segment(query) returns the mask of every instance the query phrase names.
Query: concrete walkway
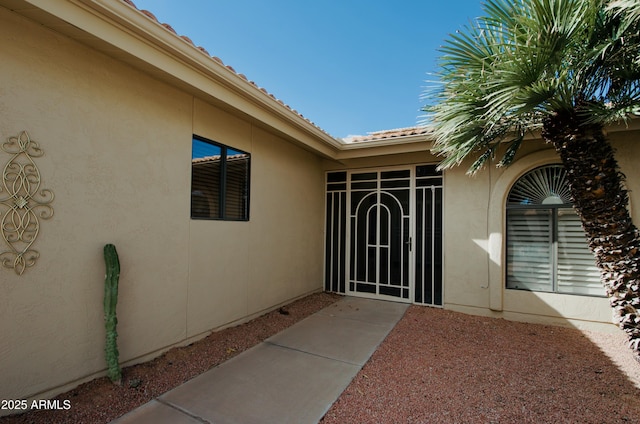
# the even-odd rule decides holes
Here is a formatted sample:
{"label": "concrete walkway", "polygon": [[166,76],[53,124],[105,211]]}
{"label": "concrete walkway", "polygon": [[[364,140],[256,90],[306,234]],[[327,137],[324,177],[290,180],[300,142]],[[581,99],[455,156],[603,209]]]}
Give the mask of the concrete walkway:
{"label": "concrete walkway", "polygon": [[236,423],[240,424],[261,423],[317,423],[344,390],[406,311],[408,304],[358,298],[346,297],[275,335],[263,342],[112,422],[119,424],[141,423],[158,424],[197,424],[208,423],[219,424]]}

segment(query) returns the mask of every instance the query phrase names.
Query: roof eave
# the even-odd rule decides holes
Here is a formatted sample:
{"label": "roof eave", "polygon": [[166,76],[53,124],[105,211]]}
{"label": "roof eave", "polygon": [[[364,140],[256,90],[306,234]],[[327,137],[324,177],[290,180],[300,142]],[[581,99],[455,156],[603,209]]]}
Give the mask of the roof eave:
{"label": "roof eave", "polygon": [[336,155],[336,160],[342,160],[366,157],[380,156],[391,154],[413,153],[420,152],[427,152],[431,149],[433,142],[428,134],[416,134],[414,135],[394,137],[375,140],[363,141],[343,144]]}
{"label": "roof eave", "polygon": [[342,146],[343,142],[331,136],[269,93],[186,40],[132,6],[122,1],[104,0],[72,0],[62,1],[40,0],[0,0],[0,5],[15,11],[52,29],[98,49],[104,53],[130,64],[174,85],[198,95],[204,96],[219,106],[235,111],[257,123],[272,129],[294,142],[325,157],[333,157]]}

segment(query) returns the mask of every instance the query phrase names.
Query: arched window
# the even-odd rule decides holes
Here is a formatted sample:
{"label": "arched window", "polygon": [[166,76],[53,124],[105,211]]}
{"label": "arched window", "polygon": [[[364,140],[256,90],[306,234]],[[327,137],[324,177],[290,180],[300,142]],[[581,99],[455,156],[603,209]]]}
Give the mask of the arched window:
{"label": "arched window", "polygon": [[600,282],[600,273],[596,267],[593,254],[589,251],[585,235],[579,218],[573,209],[565,169],[560,165],[548,165],[531,170],[518,179],[510,190],[507,201],[507,253],[506,288],[511,289],[519,289],[560,293],[604,296],[605,292]]}

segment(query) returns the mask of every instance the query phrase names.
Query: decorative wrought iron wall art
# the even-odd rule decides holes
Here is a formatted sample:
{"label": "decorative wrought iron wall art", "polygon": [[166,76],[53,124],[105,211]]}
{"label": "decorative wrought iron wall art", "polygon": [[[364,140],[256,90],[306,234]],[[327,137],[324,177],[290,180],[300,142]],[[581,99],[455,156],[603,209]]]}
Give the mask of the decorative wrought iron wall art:
{"label": "decorative wrought iron wall art", "polygon": [[41,157],[44,153],[36,141],[31,140],[27,132],[23,131],[18,136],[10,137],[0,146],[3,151],[11,155],[3,170],[0,191],[0,235],[10,250],[0,252],[0,260],[3,267],[13,269],[18,275],[22,275],[26,268],[32,267],[40,256],[39,252],[32,248],[40,229],[40,220],[50,219],[54,212],[50,204],[55,196],[50,189],[41,189],[41,176],[33,158]]}

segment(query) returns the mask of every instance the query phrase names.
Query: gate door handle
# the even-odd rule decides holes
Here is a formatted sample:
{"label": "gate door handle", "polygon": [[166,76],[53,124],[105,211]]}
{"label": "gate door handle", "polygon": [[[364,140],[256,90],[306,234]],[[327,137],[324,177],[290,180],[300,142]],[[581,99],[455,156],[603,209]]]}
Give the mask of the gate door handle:
{"label": "gate door handle", "polygon": [[408,247],[410,252],[412,251],[412,237],[409,237],[407,241],[404,243],[409,246]]}

